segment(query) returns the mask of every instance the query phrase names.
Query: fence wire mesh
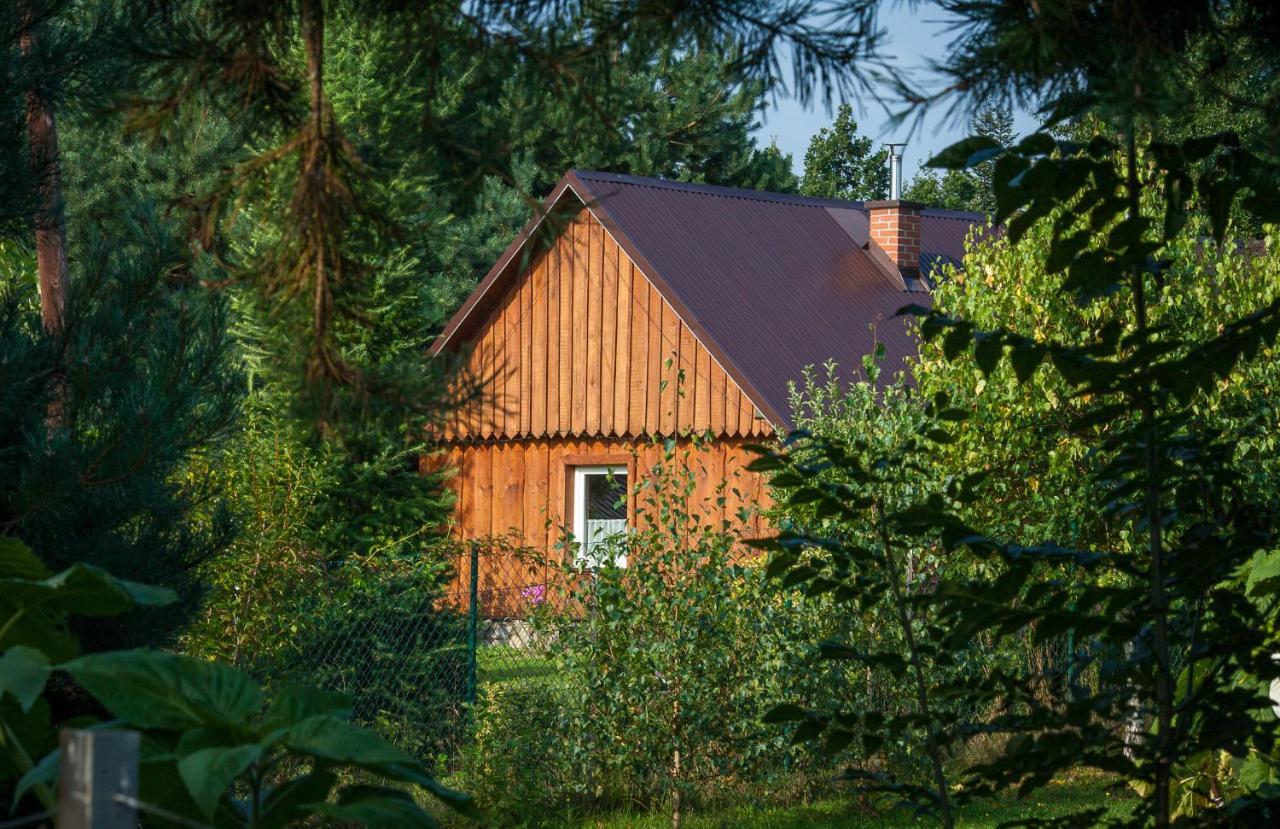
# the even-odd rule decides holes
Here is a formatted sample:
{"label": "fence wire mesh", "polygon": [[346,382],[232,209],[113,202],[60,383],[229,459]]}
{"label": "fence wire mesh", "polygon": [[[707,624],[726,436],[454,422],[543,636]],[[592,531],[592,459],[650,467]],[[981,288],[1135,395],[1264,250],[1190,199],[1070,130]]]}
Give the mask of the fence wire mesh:
{"label": "fence wire mesh", "polygon": [[294,654],[263,680],[271,684],[305,684],[346,695],[352,701],[354,720],[373,727],[402,747],[422,757],[447,758],[454,756],[466,739],[476,696],[486,684],[533,678],[554,680],[554,670],[545,644],[536,633],[533,615],[557,594],[556,581],[563,569],[554,563],[560,551],[472,544],[455,556],[445,585],[438,590],[382,588],[365,591],[325,603],[323,619],[307,626],[306,641],[295,643]]}

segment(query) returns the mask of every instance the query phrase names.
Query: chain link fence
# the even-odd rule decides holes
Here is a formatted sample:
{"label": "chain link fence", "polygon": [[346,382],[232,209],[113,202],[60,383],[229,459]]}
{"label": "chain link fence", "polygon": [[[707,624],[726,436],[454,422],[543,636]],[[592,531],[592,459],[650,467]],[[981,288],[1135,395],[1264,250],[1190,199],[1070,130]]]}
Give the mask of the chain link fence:
{"label": "chain link fence", "polygon": [[270,684],[305,684],[348,695],[358,722],[371,726],[419,757],[453,758],[466,739],[475,696],[484,684],[541,678],[554,682],[554,670],[545,642],[540,642],[531,617],[557,593],[555,582],[564,570],[553,562],[559,550],[520,548],[472,541],[452,561],[452,577],[438,591],[384,586],[324,601],[322,614],[299,627],[305,631],[288,661],[272,667],[273,675],[262,678]]}

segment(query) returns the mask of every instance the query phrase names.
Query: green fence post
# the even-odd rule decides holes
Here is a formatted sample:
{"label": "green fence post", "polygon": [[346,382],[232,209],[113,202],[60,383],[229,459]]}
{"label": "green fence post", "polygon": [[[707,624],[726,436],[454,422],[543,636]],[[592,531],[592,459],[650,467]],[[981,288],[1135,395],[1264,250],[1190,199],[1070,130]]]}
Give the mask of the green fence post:
{"label": "green fence post", "polygon": [[476,698],[477,684],[477,657],[479,612],[478,603],[478,579],[479,543],[473,541],[470,546],[470,576],[467,652],[468,683],[467,687],[468,701],[473,704]]}

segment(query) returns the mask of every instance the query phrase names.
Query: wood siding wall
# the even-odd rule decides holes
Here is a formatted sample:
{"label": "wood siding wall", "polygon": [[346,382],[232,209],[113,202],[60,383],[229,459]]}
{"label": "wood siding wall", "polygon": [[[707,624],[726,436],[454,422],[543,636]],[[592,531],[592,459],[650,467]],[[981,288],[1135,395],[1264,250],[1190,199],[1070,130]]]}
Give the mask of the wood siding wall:
{"label": "wood siding wall", "polygon": [[[663,448],[648,441],[610,440],[548,439],[454,445],[434,460],[459,470],[449,483],[456,497],[454,536],[463,540],[515,533],[528,547],[553,548],[571,519],[569,512],[569,484],[574,466],[612,464],[629,466],[632,487],[662,458]],[[686,461],[695,471],[696,488],[691,507],[717,526],[725,519],[746,536],[758,535],[766,528],[758,512],[769,505],[768,489],[761,475],[745,469],[755,455],[743,447],[749,440],[723,439],[692,452]],[[750,513],[744,523],[740,514],[745,508]],[[677,452],[676,461],[683,462],[684,452]]]}
{"label": "wood siding wall", "polygon": [[502,296],[473,327],[468,372],[480,393],[445,426],[443,437],[446,441],[562,437],[632,437],[706,432],[725,437],[762,436],[773,432],[739,388],[597,220],[584,209],[550,247],[536,256]]}

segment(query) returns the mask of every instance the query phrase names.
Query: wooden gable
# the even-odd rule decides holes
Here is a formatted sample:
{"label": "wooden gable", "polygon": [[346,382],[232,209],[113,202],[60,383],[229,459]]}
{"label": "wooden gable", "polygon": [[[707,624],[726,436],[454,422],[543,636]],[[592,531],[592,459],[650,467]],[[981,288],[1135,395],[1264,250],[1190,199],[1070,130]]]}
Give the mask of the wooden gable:
{"label": "wooden gable", "polygon": [[773,429],[649,280],[589,211],[583,208],[549,247],[533,257],[471,330],[468,373],[479,390],[472,402],[459,411],[443,429],[446,441],[562,437],[634,437],[694,432],[729,437],[753,437],[772,434]]}

